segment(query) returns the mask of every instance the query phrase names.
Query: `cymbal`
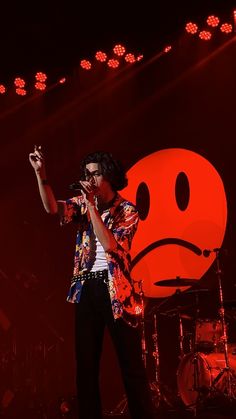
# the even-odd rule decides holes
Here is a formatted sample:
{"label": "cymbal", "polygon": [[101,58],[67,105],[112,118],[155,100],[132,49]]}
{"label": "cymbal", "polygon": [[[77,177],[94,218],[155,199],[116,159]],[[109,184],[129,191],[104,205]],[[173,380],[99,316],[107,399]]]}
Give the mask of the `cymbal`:
{"label": "cymbal", "polygon": [[164,286],[177,287],[188,286],[192,286],[199,282],[199,279],[182,278],[178,276],[174,279],[170,279],[158,281],[154,283],[154,285],[159,286]]}

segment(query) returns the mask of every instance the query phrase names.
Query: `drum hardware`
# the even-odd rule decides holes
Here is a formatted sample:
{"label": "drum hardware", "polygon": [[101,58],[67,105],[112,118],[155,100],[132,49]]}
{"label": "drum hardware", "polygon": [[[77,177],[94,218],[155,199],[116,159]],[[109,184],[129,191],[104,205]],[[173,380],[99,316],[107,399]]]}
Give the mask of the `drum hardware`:
{"label": "drum hardware", "polygon": [[140,319],[141,327],[141,336],[142,354],[142,358],[146,369],[147,361],[147,348],[146,343],[145,328],[145,324],[144,305],[144,296],[143,287],[142,288],[143,281],[142,280],[138,281],[138,282],[140,289],[139,296],[140,294],[141,308],[141,321]]}
{"label": "drum hardware", "polygon": [[150,385],[151,389],[155,389],[156,395],[154,402],[155,407],[158,408],[163,404],[171,408],[173,407],[173,403],[168,395],[170,396],[171,392],[166,385],[163,385],[160,378],[160,362],[159,349],[158,340],[157,319],[157,315],[156,312],[153,316],[154,333],[152,334],[152,338],[154,350],[152,353],[152,355],[155,361],[155,381],[153,381]]}
{"label": "drum hardware", "polygon": [[[194,346],[193,351],[186,355],[181,359],[177,374],[177,380],[179,393],[185,405],[195,411],[201,406],[205,405],[215,398],[222,399],[222,395],[229,402],[236,401],[236,357],[233,349],[228,345],[228,341],[224,307],[221,272],[219,257],[219,249],[214,249],[216,256],[216,271],[218,283],[219,297],[219,320],[203,319],[199,319],[199,295],[196,291],[196,316],[195,323],[196,329]],[[199,347],[199,344],[206,343],[210,347]],[[219,342],[223,347],[223,351],[219,352]]]}
{"label": "drum hardware", "polygon": [[225,314],[223,294],[222,283],[222,271],[220,265],[220,255],[221,249],[216,248],[212,250],[216,255],[216,273],[218,281],[219,295],[219,304],[220,302],[219,315],[221,320],[223,332],[222,340],[223,344],[225,362],[225,366],[219,374],[219,376],[215,378],[214,382],[212,384],[213,387],[219,380],[223,374],[226,374],[226,381],[227,385],[225,393],[231,399],[236,399],[236,394],[233,393],[233,389],[232,387],[233,383],[235,384],[236,380],[234,376],[230,367],[228,349],[228,343],[227,328],[225,318]]}
{"label": "drum hardware", "polygon": [[[169,310],[165,312],[161,312],[160,314],[168,317],[173,317],[177,316],[178,318],[178,325],[179,333],[178,331],[179,351],[179,357],[181,360],[184,355],[184,349],[183,345],[184,343],[184,339],[189,336],[184,334],[183,324],[182,320],[184,319],[186,320],[190,320],[194,319],[190,316],[181,312],[183,311],[191,307],[192,306],[178,306],[177,308]],[[191,343],[190,346],[191,348]]]}

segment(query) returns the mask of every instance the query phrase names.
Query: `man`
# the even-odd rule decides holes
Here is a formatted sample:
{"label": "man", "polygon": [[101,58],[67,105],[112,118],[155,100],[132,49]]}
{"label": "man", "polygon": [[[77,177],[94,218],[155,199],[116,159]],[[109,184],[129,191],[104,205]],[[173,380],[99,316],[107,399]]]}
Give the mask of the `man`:
{"label": "man", "polygon": [[102,419],[102,412],[99,388],[99,364],[101,355],[104,329],[107,326],[115,346],[127,395],[129,409],[132,419],[153,419],[152,405],[149,388],[142,359],[140,327],[137,320],[140,313],[140,306],[136,303],[130,273],[130,252],[131,243],[139,221],[138,213],[133,204],[121,197],[118,191],[124,188],[127,184],[127,178],[121,165],[108,153],[99,152],[90,154],[82,161],[79,186],[81,190],[79,195],[64,201],[56,201],[55,197],[46,177],[45,165],[41,147],[35,146],[34,152],[29,154],[29,160],[35,171],[38,183],[40,195],[45,209],[48,213],[60,215],[62,225],[72,221],[78,224],[73,275],[67,301],[75,304],[76,327],[75,338],[77,369],[77,383],[79,414],[79,419]]}

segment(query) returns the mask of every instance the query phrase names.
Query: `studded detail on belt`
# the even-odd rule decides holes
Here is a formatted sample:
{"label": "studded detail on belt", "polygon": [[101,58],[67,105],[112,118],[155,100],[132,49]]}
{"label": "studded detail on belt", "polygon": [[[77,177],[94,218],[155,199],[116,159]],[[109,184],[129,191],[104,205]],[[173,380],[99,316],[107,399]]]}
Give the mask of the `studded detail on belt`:
{"label": "studded detail on belt", "polygon": [[108,281],[108,270],[104,269],[104,270],[97,271],[93,271],[85,272],[81,274],[77,275],[74,275],[71,280],[72,284],[74,282],[80,281],[98,279],[102,279],[106,284]]}

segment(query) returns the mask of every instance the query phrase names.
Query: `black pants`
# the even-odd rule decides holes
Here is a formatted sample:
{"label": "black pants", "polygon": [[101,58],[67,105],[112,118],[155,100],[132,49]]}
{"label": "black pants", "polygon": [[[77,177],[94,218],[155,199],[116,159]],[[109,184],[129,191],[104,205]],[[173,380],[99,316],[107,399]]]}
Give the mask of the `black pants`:
{"label": "black pants", "polygon": [[112,313],[110,299],[107,286],[101,279],[85,280],[82,291],[81,299],[80,303],[76,304],[76,350],[77,372],[76,378],[78,395],[79,419],[102,419],[102,412],[99,387],[99,367],[105,326],[107,325],[115,347],[120,366],[127,397],[130,414],[133,419],[153,419],[151,396],[145,370],[142,359],[140,329],[129,326],[121,319],[114,321]]}

